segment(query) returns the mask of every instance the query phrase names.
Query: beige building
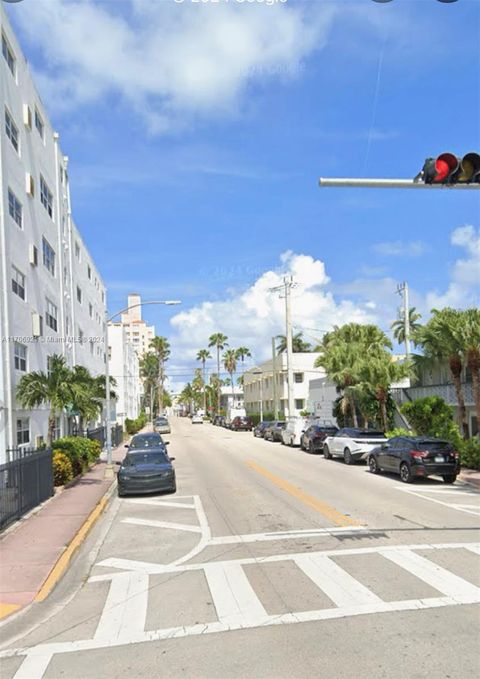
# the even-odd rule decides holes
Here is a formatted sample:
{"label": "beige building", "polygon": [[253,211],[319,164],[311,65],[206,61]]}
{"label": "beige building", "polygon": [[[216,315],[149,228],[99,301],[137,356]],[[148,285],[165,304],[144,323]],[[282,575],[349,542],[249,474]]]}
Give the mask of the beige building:
{"label": "beige building", "polygon": [[131,343],[137,352],[140,359],[149,350],[150,346],[150,342],[155,336],[155,326],[150,326],[142,319],[141,306],[141,295],[133,293],[128,296],[127,306],[130,307],[136,307],[121,315],[121,323],[125,329],[127,341]]}

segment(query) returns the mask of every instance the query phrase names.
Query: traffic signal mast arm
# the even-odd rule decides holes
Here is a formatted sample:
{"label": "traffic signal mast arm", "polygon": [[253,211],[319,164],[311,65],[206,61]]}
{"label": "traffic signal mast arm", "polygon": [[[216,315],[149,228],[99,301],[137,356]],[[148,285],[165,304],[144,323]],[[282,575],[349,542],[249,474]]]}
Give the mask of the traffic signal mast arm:
{"label": "traffic signal mast arm", "polygon": [[428,184],[408,179],[362,178],[319,178],[319,185],[322,187],[353,187],[376,188],[392,188],[415,189],[463,189],[468,190],[480,189],[480,184]]}

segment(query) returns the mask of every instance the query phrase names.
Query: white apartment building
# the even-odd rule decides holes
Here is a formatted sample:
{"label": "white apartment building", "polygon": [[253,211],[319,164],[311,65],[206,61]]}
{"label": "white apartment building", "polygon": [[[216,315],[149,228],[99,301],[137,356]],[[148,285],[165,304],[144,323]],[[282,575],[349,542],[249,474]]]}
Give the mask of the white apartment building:
{"label": "white apartment building", "polygon": [[225,410],[227,412],[231,408],[244,408],[244,401],[243,388],[240,386],[235,385],[232,390],[232,386],[222,386],[220,389],[220,408]]}
{"label": "white apartment building", "polygon": [[139,416],[140,393],[139,358],[137,352],[129,341],[124,326],[120,323],[108,323],[108,340],[109,372],[111,377],[115,379],[117,385],[113,388],[117,396],[116,405],[116,423],[123,425],[126,418],[133,419]]}
{"label": "white apartment building", "polygon": [[[27,63],[0,2],[0,12],[2,52],[0,56],[0,183],[1,187],[0,240],[0,463],[4,461],[7,449],[19,446],[32,447],[41,444],[46,437],[48,412],[43,406],[31,412],[21,409],[15,398],[16,387],[21,377],[31,371],[47,371],[49,358],[54,353],[63,354],[70,366],[77,364],[87,367],[93,375],[103,373],[105,368],[105,316],[106,296],[104,283],[72,219],[68,172],[68,159],[59,147],[59,136],[53,129],[30,74]],[[56,436],[65,433],[67,425],[66,416],[62,415],[57,422]]]}
{"label": "white apartment building", "polygon": [[[279,416],[289,417],[288,406],[287,361],[286,353],[282,353],[275,358],[275,367],[272,359],[250,369],[244,373],[244,395],[245,407],[247,414],[259,413],[261,400],[263,413],[273,413],[275,409],[274,399],[276,399]],[[309,383],[311,379],[322,377],[326,374],[322,368],[315,368],[314,364],[319,354],[314,352],[292,353],[293,383],[294,411],[291,415],[297,416],[308,407],[309,391]]]}
{"label": "white apartment building", "polygon": [[121,315],[121,322],[125,328],[127,339],[135,348],[140,359],[150,348],[150,342],[155,336],[155,327],[148,325],[142,318],[141,295],[134,293],[128,295],[127,307],[136,307]]}

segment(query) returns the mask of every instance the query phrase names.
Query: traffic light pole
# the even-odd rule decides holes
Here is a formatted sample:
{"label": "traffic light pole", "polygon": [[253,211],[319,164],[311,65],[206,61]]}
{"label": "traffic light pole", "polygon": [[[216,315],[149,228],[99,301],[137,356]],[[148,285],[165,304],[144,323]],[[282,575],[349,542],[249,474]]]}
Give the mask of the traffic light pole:
{"label": "traffic light pole", "polygon": [[480,190],[480,183],[440,184],[427,184],[409,179],[388,179],[378,178],[374,179],[362,178],[320,178],[319,183],[320,187],[380,188],[411,189],[435,189],[452,190],[456,189],[465,190]]}

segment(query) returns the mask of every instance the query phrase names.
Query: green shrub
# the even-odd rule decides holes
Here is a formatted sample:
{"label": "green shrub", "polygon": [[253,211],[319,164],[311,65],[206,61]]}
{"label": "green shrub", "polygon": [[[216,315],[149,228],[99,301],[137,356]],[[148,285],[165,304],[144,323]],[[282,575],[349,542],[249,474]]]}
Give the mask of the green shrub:
{"label": "green shrub", "polygon": [[480,470],[480,440],[473,438],[467,441],[462,441],[459,449],[460,455],[460,459],[462,466],[472,469]]}
{"label": "green shrub", "polygon": [[399,436],[409,436],[413,435],[413,433],[405,428],[397,427],[386,432],[386,436],[387,438],[391,438]]}
{"label": "green shrub", "polygon": [[64,485],[73,479],[74,475],[72,465],[69,456],[60,450],[56,450],[53,455],[52,462],[53,466],[54,484],[56,486]]}
{"label": "green shrub", "polygon": [[407,418],[410,424],[418,435],[440,435],[435,433],[437,431],[449,431],[451,423],[454,423],[453,412],[453,408],[446,404],[442,398],[437,396],[430,396],[405,403],[401,407],[401,411]]}
{"label": "green shrub", "polygon": [[[255,426],[261,421],[260,419],[260,415],[259,413],[256,413],[248,415],[252,420],[254,426]],[[274,413],[270,412],[264,412],[263,415],[263,421],[272,421],[276,418],[274,418]],[[283,413],[279,413],[279,418],[277,419],[283,419]]]}
{"label": "green shrub", "polygon": [[125,419],[125,429],[127,434],[131,435],[136,433],[146,425],[147,419],[146,415],[142,412],[137,418],[133,420],[128,418]]}
{"label": "green shrub", "polygon": [[100,446],[99,442],[91,440],[87,438],[79,437],[64,437],[53,442],[52,447],[53,451],[59,450],[66,454],[70,460],[72,466],[73,472],[75,476],[85,471],[89,465],[93,463],[97,460],[100,453]]}

